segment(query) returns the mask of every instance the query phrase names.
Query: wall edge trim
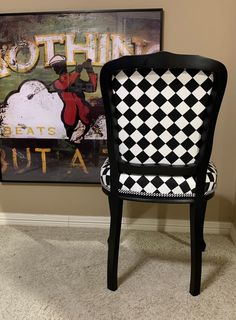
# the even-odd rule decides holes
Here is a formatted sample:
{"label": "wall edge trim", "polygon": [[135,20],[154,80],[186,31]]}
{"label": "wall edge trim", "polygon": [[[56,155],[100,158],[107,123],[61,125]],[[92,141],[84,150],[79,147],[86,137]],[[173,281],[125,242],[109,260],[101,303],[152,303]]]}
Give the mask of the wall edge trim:
{"label": "wall edge trim", "polygon": [[230,232],[230,237],[235,245],[236,245],[236,226],[232,224],[232,226]]}
{"label": "wall edge trim", "polygon": [[[44,226],[67,227],[103,228],[109,228],[110,218],[106,216],[83,216],[61,215],[35,214],[13,213],[6,212],[8,213],[0,213],[0,225],[11,225],[34,226]],[[122,220],[122,228],[126,229],[158,231],[175,232],[189,232],[189,220],[165,219],[155,219],[133,218],[128,218],[124,217]],[[205,221],[204,232],[210,234],[220,234],[229,235],[236,244],[236,229],[231,222]]]}

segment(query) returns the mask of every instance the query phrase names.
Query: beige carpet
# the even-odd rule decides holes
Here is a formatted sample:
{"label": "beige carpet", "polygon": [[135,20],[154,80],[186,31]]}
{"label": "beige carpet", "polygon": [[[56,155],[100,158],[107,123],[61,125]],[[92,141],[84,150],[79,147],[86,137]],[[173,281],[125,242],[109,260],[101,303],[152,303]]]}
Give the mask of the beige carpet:
{"label": "beige carpet", "polygon": [[210,320],[236,320],[236,248],[227,236],[206,235],[207,250],[204,254],[204,264],[202,282],[202,292],[200,296],[193,297],[188,293],[189,281],[189,235],[133,231],[122,231],[119,271],[119,279],[120,285],[118,291],[112,292],[106,289],[107,230],[67,228],[25,227],[18,227],[0,226],[0,320],[127,320],[131,319],[144,320],[154,319],[183,320],[199,319]]}

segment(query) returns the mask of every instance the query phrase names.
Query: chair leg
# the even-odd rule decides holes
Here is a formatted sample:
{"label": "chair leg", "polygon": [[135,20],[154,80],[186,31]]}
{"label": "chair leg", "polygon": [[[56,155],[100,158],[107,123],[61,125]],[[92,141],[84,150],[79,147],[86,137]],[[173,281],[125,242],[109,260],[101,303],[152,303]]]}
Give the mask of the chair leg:
{"label": "chair leg", "polygon": [[201,281],[202,261],[202,252],[204,248],[203,231],[203,227],[206,204],[202,203],[194,203],[190,205],[190,222],[191,244],[191,270],[190,289],[190,293],[194,296],[200,294]]}
{"label": "chair leg", "polygon": [[200,215],[201,223],[200,221],[201,227],[201,240],[202,238],[201,248],[202,252],[204,252],[206,248],[206,244],[204,240],[204,225],[205,215],[207,203],[207,201],[205,198],[202,203],[201,213]]}
{"label": "chair leg", "polygon": [[117,277],[118,263],[119,249],[120,235],[122,215],[123,200],[118,198],[118,197],[113,196],[109,196],[109,202],[111,219],[110,224],[110,232],[108,242],[108,254],[107,277],[107,286],[109,290],[115,291],[117,288]]}

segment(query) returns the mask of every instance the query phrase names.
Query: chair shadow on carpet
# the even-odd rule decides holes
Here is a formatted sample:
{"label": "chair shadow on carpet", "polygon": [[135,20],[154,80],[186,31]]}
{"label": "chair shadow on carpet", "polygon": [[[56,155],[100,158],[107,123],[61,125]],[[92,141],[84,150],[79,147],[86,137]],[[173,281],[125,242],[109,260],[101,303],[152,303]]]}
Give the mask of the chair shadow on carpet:
{"label": "chair shadow on carpet", "polygon": [[[145,218],[145,214],[151,211],[154,215],[156,212],[156,218],[162,222],[159,225],[157,221],[156,229],[158,233],[166,236],[177,243],[181,244],[181,246],[173,252],[165,255],[157,253],[153,254],[146,252],[142,254],[140,249],[140,256],[138,260],[124,272],[119,274],[119,285],[126,282],[127,279],[136,271],[141,268],[152,259],[159,261],[167,261],[171,263],[183,263],[189,267],[189,273],[185,275],[190,278],[190,241],[184,239],[176,233],[170,233],[165,231],[169,215],[176,211],[175,208],[171,212],[166,204],[160,204],[156,205],[156,210],[153,204],[146,204],[146,208],[143,203],[138,203],[128,202],[127,207],[130,217],[135,216],[136,219]],[[209,248],[207,243],[206,251],[203,255],[203,267],[202,274],[201,291],[211,286],[232,263],[230,259],[228,259],[224,256],[222,250],[222,256],[219,255],[215,256],[212,248]],[[224,197],[216,195],[213,200],[209,202],[206,213],[206,218],[209,213],[211,218],[216,221],[224,221],[232,216],[235,211],[235,205],[230,201]],[[178,205],[178,209],[180,214],[183,219],[188,219],[188,207],[184,204],[182,205]],[[183,246],[188,249],[185,254],[181,253],[181,247]],[[226,209],[220,212],[218,207]],[[121,266],[122,262],[122,258],[118,261]],[[125,233],[128,238],[129,231]],[[231,238],[228,242],[232,243]],[[225,216],[225,212],[227,212],[227,216]],[[189,285],[187,281],[185,285]],[[206,241],[208,236],[206,235]],[[207,269],[211,269],[208,272]],[[165,275],[166,278],[169,275]],[[121,250],[122,252],[122,245]]]}
{"label": "chair shadow on carpet", "polygon": [[[171,250],[164,252],[161,248],[161,244],[159,245],[160,253],[157,248],[154,253],[152,250],[143,250],[140,248],[139,256],[137,260],[124,271],[119,273],[119,286],[125,283],[129,278],[133,276],[135,277],[135,273],[139,271],[139,269],[145,268],[145,265],[149,263],[154,260],[158,267],[158,262],[172,264],[172,265],[176,264],[176,269],[178,264],[182,264],[188,267],[188,271],[186,274],[186,285],[187,287],[190,275],[190,240],[183,239],[183,237],[177,233],[174,234],[162,231],[158,231],[158,234],[168,238],[177,245]],[[222,256],[216,255],[215,257],[213,248],[207,248],[204,256],[203,253],[203,261],[202,282],[201,286],[202,288],[202,292],[207,288],[209,288],[216,280],[220,278],[220,275],[226,271],[233,263],[227,258],[222,254]],[[124,235],[123,240],[129,236],[130,230],[126,230]],[[123,263],[122,258],[122,251],[124,249],[121,242],[121,249],[120,265]],[[166,278],[168,277],[168,270],[167,274],[161,273],[161,275]],[[206,240],[208,244],[207,238],[212,236],[206,235]],[[158,274],[156,279],[158,282],[158,277],[160,274]],[[135,251],[139,251],[138,247]],[[222,236],[227,238],[227,236]]]}
{"label": "chair shadow on carpet", "polygon": [[[155,282],[160,276],[168,279],[168,269],[166,274],[162,273],[158,274],[158,261],[160,264],[167,263],[178,268],[178,264],[182,264],[186,269],[186,286],[188,286],[190,271],[190,245],[189,234],[184,234],[172,233],[161,231],[156,232],[152,231],[145,231],[123,230],[121,239],[120,256],[119,286],[125,283],[131,277],[135,277],[135,274],[149,263],[154,260],[156,265],[157,271]],[[96,242],[104,248],[104,258],[106,256],[108,230],[79,228],[68,228],[62,237],[61,227],[46,227],[44,229],[37,227],[29,227],[15,226],[14,228],[20,232],[24,233],[38,243],[44,246],[45,250],[52,250],[53,246],[49,241],[77,241],[82,243],[85,241],[90,242]],[[214,256],[214,249],[207,247],[206,251],[203,257],[202,291],[212,285],[228,267],[232,263],[223,254]],[[153,243],[153,248],[143,248],[142,243],[144,239]],[[135,258],[127,263],[125,256],[129,256],[135,253]],[[212,235],[206,235],[206,241],[208,244],[208,238]],[[169,242],[169,247],[165,248],[165,244]],[[50,233],[50,228],[54,231]],[[104,259],[104,269],[106,264]],[[210,270],[205,270],[210,268]]]}

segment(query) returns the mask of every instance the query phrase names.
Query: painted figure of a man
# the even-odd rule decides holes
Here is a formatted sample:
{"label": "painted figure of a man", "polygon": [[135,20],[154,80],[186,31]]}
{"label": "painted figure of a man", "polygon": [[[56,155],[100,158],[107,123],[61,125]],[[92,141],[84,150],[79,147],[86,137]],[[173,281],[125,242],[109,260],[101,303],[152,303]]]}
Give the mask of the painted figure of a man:
{"label": "painted figure of a man", "polygon": [[[61,115],[61,119],[64,124],[68,138],[71,140],[76,140],[76,142],[80,142],[88,131],[90,127],[92,122],[90,109],[91,108],[90,104],[86,101],[84,92],[95,92],[97,85],[97,74],[94,72],[91,61],[92,60],[88,59],[80,65],[77,65],[74,71],[70,72],[67,72],[66,57],[62,55],[54,55],[49,62],[50,65],[59,76],[57,80],[54,81],[53,85],[55,89],[64,103],[64,107]],[[85,69],[88,75],[88,81],[82,80],[80,76],[83,69]],[[76,139],[72,137],[76,130],[77,137]]]}

